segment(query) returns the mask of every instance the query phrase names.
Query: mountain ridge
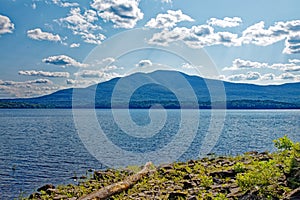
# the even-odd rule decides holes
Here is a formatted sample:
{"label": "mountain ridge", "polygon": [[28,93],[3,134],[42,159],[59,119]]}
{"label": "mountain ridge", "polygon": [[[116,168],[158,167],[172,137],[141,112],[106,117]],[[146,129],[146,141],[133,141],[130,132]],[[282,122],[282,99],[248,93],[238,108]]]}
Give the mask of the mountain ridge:
{"label": "mountain ridge", "polygon": [[[72,88],[60,90],[50,94],[38,97],[30,98],[8,99],[0,99],[0,108],[72,108],[72,106],[78,108],[112,108],[111,99],[114,98],[114,108],[149,108],[155,104],[160,104],[166,108],[195,108],[191,103],[192,95],[190,91],[193,91],[197,99],[200,108],[208,109],[213,108],[246,109],[300,109],[300,83],[288,83],[280,85],[259,85],[244,83],[234,83],[218,80],[204,78],[193,75],[188,75],[184,73],[176,71],[159,70],[149,73],[135,73],[122,78],[118,77],[105,82],[100,83],[83,88]],[[79,98],[73,100],[73,91]],[[130,98],[124,98],[128,92],[131,94]],[[176,99],[180,95],[184,97],[180,100]],[[120,92],[113,93],[115,89]],[[94,99],[87,98],[94,97]]]}

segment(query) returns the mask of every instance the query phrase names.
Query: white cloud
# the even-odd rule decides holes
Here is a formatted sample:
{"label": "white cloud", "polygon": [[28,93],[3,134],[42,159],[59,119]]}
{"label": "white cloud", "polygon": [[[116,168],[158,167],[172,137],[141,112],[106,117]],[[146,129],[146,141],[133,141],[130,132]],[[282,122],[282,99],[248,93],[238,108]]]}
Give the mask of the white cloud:
{"label": "white cloud", "polygon": [[9,81],[4,81],[0,80],[0,85],[9,86],[15,86],[17,85],[26,87],[26,85],[39,84],[53,84],[53,82],[47,79],[38,79],[34,80],[31,80],[23,82]]}
{"label": "white cloud", "polygon": [[300,60],[298,59],[289,59],[289,61],[288,59],[289,63],[300,63]]}
{"label": "white cloud", "polygon": [[238,17],[232,17],[234,18],[226,17],[223,19],[211,18],[206,22],[210,25],[213,26],[218,26],[223,28],[230,27],[234,27],[238,26],[242,23],[242,19]]}
{"label": "white cloud", "polygon": [[50,72],[42,71],[30,70],[28,71],[19,71],[18,73],[19,75],[34,76],[51,77],[67,78],[71,75],[67,72]]}
{"label": "white cloud", "polygon": [[238,39],[238,35],[228,32],[219,32],[215,33],[213,28],[208,25],[202,25],[198,26],[194,26],[190,28],[182,27],[175,27],[174,29],[170,30],[165,29],[159,33],[155,33],[149,41],[150,44],[162,45],[165,46],[172,42],[178,41],[182,41],[190,47],[195,48],[202,48],[206,46],[218,45],[233,46],[240,46],[240,42]]}
{"label": "white cloud", "polygon": [[249,71],[251,72],[247,72],[247,74],[238,74],[232,75],[227,77],[228,80],[233,81],[242,81],[251,80],[251,81],[255,80],[259,80],[261,78],[261,74],[259,72],[255,72]]}
{"label": "white cloud", "polygon": [[60,0],[52,0],[53,3],[61,7],[70,7],[79,6],[79,4],[77,3],[63,2]]}
{"label": "white cloud", "polygon": [[101,26],[95,24],[95,23],[98,19],[97,14],[94,10],[86,10],[82,15],[80,8],[72,8],[69,13],[67,17],[58,19],[57,21],[64,24],[65,24],[68,29],[72,30],[73,34],[76,35],[80,35],[83,40],[87,43],[96,44],[101,44],[101,41],[105,39],[104,35],[98,32],[98,31],[103,30]]}
{"label": "white cloud", "polygon": [[146,27],[155,28],[160,28],[158,29],[165,28],[171,28],[177,25],[177,23],[184,21],[190,21],[190,22],[194,21],[192,18],[187,15],[183,14],[181,10],[173,11],[174,10],[169,10],[168,9],[167,14],[159,14],[155,17],[157,18],[152,18],[151,20],[147,22]]}
{"label": "white cloud", "polygon": [[275,74],[271,73],[261,74],[258,72],[254,72],[250,71],[245,73],[237,74],[230,75],[226,77],[225,75],[221,75],[219,78],[223,80],[226,80],[236,82],[246,82],[265,83],[269,83],[267,84],[274,83],[285,83],[289,82],[300,81],[300,75],[296,75],[288,72],[285,72],[281,74],[276,76]]}
{"label": "white cloud", "polygon": [[300,73],[300,65],[296,65],[295,63],[276,63],[272,65],[269,68],[275,69],[287,72],[295,72],[299,71]]}
{"label": "white cloud", "polygon": [[[170,30],[165,29],[160,32],[154,34],[148,42],[151,44],[166,46],[170,43],[177,41],[182,41],[192,48],[202,48],[208,46],[218,45],[231,46],[241,46],[247,44],[253,44],[259,46],[266,46],[271,45],[277,42],[285,40],[285,48],[282,52],[288,54],[293,54],[300,53],[300,20],[293,20],[291,21],[281,22],[277,22],[273,25],[265,29],[265,23],[262,21],[251,26],[250,26],[243,31],[241,37],[237,34],[230,32],[214,32],[214,28],[209,25],[202,25],[194,26],[190,28],[182,27],[176,27]],[[221,22],[217,20],[209,20],[208,23],[212,25]],[[223,25],[227,24],[224,21]],[[227,19],[227,22],[231,21]],[[237,22],[240,21],[236,19]],[[235,24],[231,24],[232,26]]]}
{"label": "white cloud", "polygon": [[0,35],[3,34],[8,33],[12,33],[14,29],[14,25],[11,21],[7,16],[0,15]]}
{"label": "white cloud", "polygon": [[99,16],[105,21],[111,21],[114,25],[115,28],[133,28],[139,20],[143,19],[144,14],[143,14],[139,8],[139,4],[140,0],[117,0],[119,1],[113,0],[93,0],[92,4],[91,2],[91,7],[98,11],[98,16]]}
{"label": "white cloud", "polygon": [[108,73],[102,70],[83,70],[73,74],[77,77],[86,78],[93,79],[91,78],[97,79],[101,79],[99,80],[104,81],[109,80],[113,78],[121,76],[117,73],[113,72]]}
{"label": "white cloud", "polygon": [[98,83],[100,81],[94,80],[81,80],[67,79],[66,82],[69,86],[70,85],[82,87],[86,87],[86,86]]}
{"label": "white cloud", "polygon": [[57,34],[55,35],[51,33],[47,32],[43,32],[40,28],[35,28],[37,29],[29,30],[27,32],[27,36],[32,39],[37,40],[43,40],[54,41],[56,42],[61,41],[61,37]]}
{"label": "white cloud", "polygon": [[243,60],[243,59],[238,58],[236,59],[232,62],[232,66],[230,67],[226,67],[222,70],[224,71],[229,70],[227,71],[234,70],[250,69],[255,68],[257,69],[262,68],[267,68],[268,66],[268,64],[266,63],[255,62],[247,60]]}
{"label": "white cloud", "polygon": [[172,3],[172,0],[161,0],[162,3]]}
{"label": "white cloud", "polygon": [[181,67],[185,69],[192,69],[196,68],[192,65],[188,63],[184,63],[184,65],[183,63]]}
{"label": "white cloud", "polygon": [[204,66],[195,66],[188,63],[183,63],[181,67],[181,68],[186,69],[194,69],[201,68]]}
{"label": "white cloud", "polygon": [[79,76],[83,78],[101,78],[103,77],[105,73],[103,71],[97,70],[85,70],[81,71],[73,74],[78,77]]}
{"label": "white cloud", "polygon": [[53,92],[63,88],[63,87],[56,85],[53,84],[53,82],[47,79],[38,79],[34,80],[31,80],[22,82],[10,81],[4,81],[0,80],[0,88],[3,92],[0,93],[0,96],[4,91],[5,97],[19,97],[17,98],[24,97],[30,97],[43,95],[53,93]]}
{"label": "white cloud", "polygon": [[136,67],[150,67],[154,64],[150,61],[152,60],[140,60],[139,63],[136,64]]}
{"label": "white cloud", "polygon": [[[298,42],[295,41],[297,41],[299,37],[300,25],[300,20],[294,20],[290,21],[282,22],[277,22],[272,26],[265,30],[265,26],[263,21],[260,22],[253,25],[249,27],[244,31],[243,32],[241,39],[244,44],[254,44],[260,46],[267,46],[283,40],[286,39],[285,45],[286,45],[284,52],[290,54],[299,52],[298,48],[294,49],[295,45],[295,43],[299,45],[300,45],[298,40]],[[298,36],[297,34],[298,31]]]}
{"label": "white cloud", "polygon": [[288,72],[295,72],[300,71],[300,65],[295,64],[300,60],[294,59],[296,60],[289,60],[289,63],[277,63],[271,64],[258,62],[248,61],[250,60],[245,60],[238,58],[232,62],[232,66],[223,68],[223,71],[232,71],[236,70],[253,69],[259,69],[263,68],[267,69],[278,70]]}
{"label": "white cloud", "polygon": [[80,47],[80,43],[72,43],[71,45],[70,43],[70,48],[76,48]]}
{"label": "white cloud", "polygon": [[288,72],[286,73],[281,74],[278,78],[284,80],[292,80],[299,79],[299,74],[298,76]]}
{"label": "white cloud", "polygon": [[81,63],[70,57],[65,55],[58,55],[56,56],[51,56],[47,58],[44,58],[42,61],[45,63],[56,65],[66,66],[83,67],[81,68],[85,67],[89,67],[87,66],[89,65]]}
{"label": "white cloud", "polygon": [[277,32],[278,29],[274,27],[270,27],[267,29],[265,29],[265,26],[263,21],[260,22],[255,24],[249,27],[245,30],[243,31],[241,39],[244,44],[254,44],[260,46],[267,46],[275,43],[284,39],[285,38],[287,33],[285,32]]}
{"label": "white cloud", "polygon": [[283,53],[288,54],[296,54],[300,53],[300,33],[296,33],[298,34],[293,34],[288,36],[285,41],[285,47],[283,51]]}
{"label": "white cloud", "polygon": [[261,76],[261,80],[263,80],[267,81],[270,80],[268,81],[273,80],[277,77],[272,73],[269,73],[265,74]]}

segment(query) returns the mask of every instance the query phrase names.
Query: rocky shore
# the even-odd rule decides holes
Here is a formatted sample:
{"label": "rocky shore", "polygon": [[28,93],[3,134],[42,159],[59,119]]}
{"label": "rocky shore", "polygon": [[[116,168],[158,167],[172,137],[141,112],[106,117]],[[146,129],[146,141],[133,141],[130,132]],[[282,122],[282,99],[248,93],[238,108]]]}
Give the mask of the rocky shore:
{"label": "rocky shore", "polygon": [[[291,142],[286,136],[275,141],[275,145],[279,151],[272,153],[264,152],[260,153],[256,152],[249,152],[235,157],[225,156],[227,157],[213,155],[197,160],[192,160],[185,162],[177,162],[170,164],[165,164],[158,166],[151,166],[147,172],[131,186],[122,190],[116,190],[110,195],[104,199],[186,199],[192,200],[201,199],[214,199],[218,200],[233,199],[249,200],[262,199],[300,199],[300,144]],[[115,188],[122,188],[117,184],[122,183],[130,177],[140,172],[139,167],[129,167],[121,170],[109,169],[102,171],[94,171],[91,177],[82,177],[77,185],[64,185],[54,186],[50,184],[40,188],[26,199],[66,199],[70,200],[81,199],[89,199],[83,197],[93,192],[98,191],[113,184]],[[92,199],[103,199],[99,197],[95,197]]]}

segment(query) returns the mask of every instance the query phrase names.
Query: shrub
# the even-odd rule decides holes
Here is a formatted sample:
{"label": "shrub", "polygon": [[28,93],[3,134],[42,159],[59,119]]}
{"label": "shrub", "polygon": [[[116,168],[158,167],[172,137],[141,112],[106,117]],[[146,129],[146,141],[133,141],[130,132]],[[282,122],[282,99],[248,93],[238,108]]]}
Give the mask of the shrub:
{"label": "shrub", "polygon": [[279,149],[280,150],[292,150],[294,144],[293,143],[287,136],[288,135],[284,135],[283,137],[273,141],[275,143],[275,147]]}

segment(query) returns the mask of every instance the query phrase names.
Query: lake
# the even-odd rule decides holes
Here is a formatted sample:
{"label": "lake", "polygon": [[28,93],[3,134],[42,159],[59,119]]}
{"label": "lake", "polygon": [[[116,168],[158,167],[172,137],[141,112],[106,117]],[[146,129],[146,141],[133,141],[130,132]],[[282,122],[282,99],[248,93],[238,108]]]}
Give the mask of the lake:
{"label": "lake", "polygon": [[[95,110],[41,109],[19,109],[11,110],[1,109],[0,114],[0,199],[8,199],[17,198],[19,194],[28,195],[44,184],[77,183],[70,177],[85,175],[89,169],[99,169],[114,165],[117,167],[126,165],[141,164],[146,160],[150,159],[155,163],[194,159],[209,152],[219,155],[235,155],[254,150],[261,151],[275,151],[272,140],[279,138],[286,134],[294,141],[300,141],[300,110],[218,110],[214,111],[208,110],[169,110],[165,111],[157,109],[145,110],[130,110],[130,119],[126,110],[117,110],[113,113],[109,110]],[[118,152],[113,151],[112,147],[117,147]],[[104,135],[98,134],[99,130],[103,131]],[[127,156],[124,152],[129,152]]]}

